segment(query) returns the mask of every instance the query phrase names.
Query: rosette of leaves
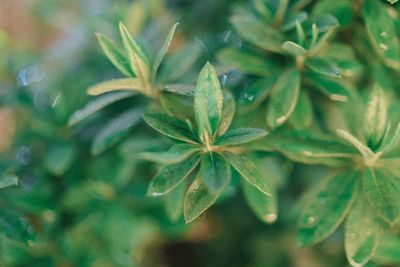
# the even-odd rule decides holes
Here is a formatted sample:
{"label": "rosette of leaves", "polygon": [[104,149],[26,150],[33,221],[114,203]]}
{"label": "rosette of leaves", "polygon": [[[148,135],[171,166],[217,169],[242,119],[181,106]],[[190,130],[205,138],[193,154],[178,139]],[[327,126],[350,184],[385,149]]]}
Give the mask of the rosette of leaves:
{"label": "rosette of leaves", "polygon": [[[175,104],[180,101],[179,97],[188,97],[193,95],[193,86],[186,84],[176,83],[183,75],[189,71],[196,61],[200,54],[200,49],[198,45],[190,43],[176,53],[166,58],[164,64],[163,61],[171,44],[178,23],[174,24],[161,47],[152,59],[144,48],[137,41],[132,38],[124,24],[120,23],[119,27],[124,49],[122,49],[106,36],[98,33],[97,37],[104,52],[111,62],[127,78],[122,78],[105,81],[90,87],[87,91],[89,95],[101,95],[81,109],[77,111],[70,117],[69,124],[71,126],[80,122],[102,109],[112,104],[140,94],[159,102],[167,109]],[[140,115],[144,109],[143,105],[139,105],[124,112],[112,120],[95,136],[92,147],[92,153],[96,155],[101,153],[114,144],[129,132],[141,119]],[[165,67],[160,69],[162,62]],[[174,97],[170,95],[179,95]]]}
{"label": "rosette of leaves", "polygon": [[[335,101],[346,101],[352,92],[351,79],[361,73],[362,67],[357,60],[350,46],[343,43],[331,41],[342,23],[346,26],[351,22],[352,13],[350,1],[340,1],[333,9],[330,1],[318,1],[312,8],[311,16],[303,8],[309,1],[291,1],[287,0],[275,1],[253,0],[254,11],[238,8],[231,19],[233,27],[240,37],[250,44],[250,47],[241,45],[239,49],[233,47],[224,49],[219,53],[218,58],[222,65],[229,69],[237,69],[256,78],[252,78],[242,93],[238,102],[239,110],[243,112],[251,111],[258,107],[268,98],[266,110],[266,120],[269,127],[274,128],[281,126],[293,115],[292,125],[299,128],[306,128],[310,126],[313,118],[313,108],[310,94],[316,92],[320,93]],[[335,16],[327,13],[332,10]]]}
{"label": "rosette of leaves", "polygon": [[[400,194],[399,167],[400,127],[398,113],[398,106],[394,101],[390,103],[389,94],[377,83],[369,92],[365,102],[360,101],[361,95],[349,102],[342,110],[346,114],[347,128],[337,128],[337,138],[328,135],[322,137],[311,132],[306,133],[298,132],[275,138],[270,137],[275,144],[275,148],[295,161],[310,164],[321,164],[336,168],[336,174],[322,181],[312,190],[306,194],[303,208],[298,223],[297,241],[301,246],[313,245],[323,240],[333,233],[344,220],[345,238],[345,249],[349,262],[355,266],[361,266],[365,264],[372,258],[379,247],[382,236],[387,235],[393,230],[392,226],[398,222],[400,217]],[[396,247],[389,248],[386,243],[383,254],[390,249],[398,251]],[[365,113],[354,114],[354,108]]]}
{"label": "rosette of leaves", "polygon": [[245,185],[250,187],[265,196],[271,195],[271,189],[269,183],[259,172],[254,163],[247,158],[238,154],[244,150],[242,145],[266,136],[267,132],[263,129],[247,128],[228,130],[234,115],[235,105],[233,98],[226,91],[225,98],[215,70],[211,64],[207,63],[200,73],[195,91],[194,102],[195,124],[192,124],[189,120],[185,121],[169,115],[157,113],[148,113],[143,116],[146,123],[159,132],[179,142],[167,151],[160,153],[146,153],[142,155],[146,158],[166,165],[152,180],[147,193],[152,196],[164,196],[167,211],[172,218],[178,218],[183,206],[185,222],[191,222],[212,205],[228,186],[231,180],[231,166],[240,174]]}

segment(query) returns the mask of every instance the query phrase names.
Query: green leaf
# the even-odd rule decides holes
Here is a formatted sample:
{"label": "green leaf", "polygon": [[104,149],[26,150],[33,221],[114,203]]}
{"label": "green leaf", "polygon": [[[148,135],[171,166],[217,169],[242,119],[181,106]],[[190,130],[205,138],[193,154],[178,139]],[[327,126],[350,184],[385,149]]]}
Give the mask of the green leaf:
{"label": "green leaf", "polygon": [[220,192],[229,184],[231,178],[230,167],[229,165],[223,157],[217,153],[210,152],[205,154],[201,162],[201,169],[200,167],[201,176],[205,185],[206,185],[209,191],[213,193]]}
{"label": "green leaf", "polygon": [[193,154],[198,151],[202,150],[202,147],[198,145],[186,144],[176,144],[171,147],[168,151],[164,152],[147,152],[141,153],[141,157],[147,160],[153,161],[164,164],[172,164],[180,162],[186,159]]}
{"label": "green leaf", "polygon": [[49,149],[45,156],[44,160],[44,164],[47,170],[54,175],[59,176],[63,175],[71,166],[75,156],[75,151],[74,147],[70,144],[57,144]]}
{"label": "green leaf", "polygon": [[175,188],[168,193],[164,195],[163,200],[164,198],[164,205],[166,213],[169,218],[172,222],[177,222],[179,218],[180,218],[182,213],[185,196],[186,191],[187,183],[188,182],[184,181],[180,183],[175,187]]}
{"label": "green leaf", "polygon": [[17,176],[13,174],[4,174],[6,175],[2,175],[0,179],[0,189],[2,189],[11,186],[17,186],[19,180]]}
{"label": "green leaf", "polygon": [[378,144],[381,141],[386,129],[388,116],[387,111],[388,113],[388,106],[386,96],[382,88],[377,84],[376,84],[369,93],[368,98],[367,106],[365,116],[365,131],[369,140],[371,140],[374,144]]}
{"label": "green leaf", "polygon": [[125,48],[128,54],[131,68],[134,73],[139,80],[143,83],[150,81],[150,75],[151,73],[150,68],[150,63],[148,57],[144,53],[138,44],[132,38],[126,27],[125,27],[121,21],[119,25],[122,40]]}
{"label": "green leaf", "polygon": [[192,222],[194,220],[206,210],[214,204],[217,199],[219,194],[210,192],[206,185],[205,185],[201,176],[198,176],[191,185],[188,190],[186,196],[184,204],[184,215],[186,223]]}
{"label": "green leaf", "polygon": [[228,131],[222,135],[217,138],[214,144],[218,146],[231,145],[237,145],[247,143],[258,139],[264,137],[268,134],[268,132],[262,129],[256,128],[238,128],[240,129],[236,129]]}
{"label": "green leaf", "polygon": [[143,117],[146,123],[154,129],[163,134],[171,138],[193,144],[198,144],[195,137],[192,132],[188,126],[185,122],[168,115],[157,113],[147,113],[143,115]]}
{"label": "green leaf", "polygon": [[218,52],[217,56],[218,60],[224,67],[226,66],[230,69],[239,70],[247,74],[262,76],[267,76],[272,74],[276,70],[276,66],[272,62],[267,60],[263,57],[254,53],[246,52],[239,50],[231,48],[226,48]]}
{"label": "green leaf", "polygon": [[391,4],[394,4],[399,1],[397,0],[386,0]]}
{"label": "green leaf", "polygon": [[201,156],[196,154],[190,157],[184,161],[179,163],[165,166],[152,180],[149,186],[148,191],[148,195],[155,196],[159,196],[167,193],[174,189],[179,184],[193,171],[198,164],[200,160]]}
{"label": "green leaf", "polygon": [[311,100],[309,95],[306,90],[301,90],[299,99],[294,111],[293,112],[288,122],[296,128],[302,129],[306,129],[310,127],[312,123],[313,119],[313,109]]}
{"label": "green leaf", "polygon": [[195,110],[195,116],[198,128],[199,136],[204,137],[205,131],[210,136],[214,135],[218,129],[221,120],[223,105],[223,95],[220,83],[218,79],[217,74],[213,66],[209,63],[207,63],[202,70],[199,76],[197,84],[196,89],[194,100]]}
{"label": "green leaf", "polygon": [[373,258],[373,261],[382,265],[392,265],[397,263],[400,262],[400,239],[398,235],[394,235],[392,232],[388,231],[381,238],[380,242]]}
{"label": "green leaf", "polygon": [[368,160],[374,158],[374,153],[369,147],[364,144],[358,139],[347,131],[341,129],[337,129],[336,133],[337,131],[338,136],[345,140],[349,143],[353,145],[360,153],[364,158],[364,160]]}
{"label": "green leaf", "polygon": [[219,127],[217,134],[217,136],[221,135],[226,132],[229,128],[231,124],[235,114],[236,108],[236,104],[235,99],[231,92],[229,90],[225,90],[224,89],[223,94],[224,99],[223,104],[222,114]]}
{"label": "green leaf", "polygon": [[10,239],[26,243],[33,241],[34,237],[32,226],[19,214],[11,210],[0,208],[0,234]]}
{"label": "green leaf", "polygon": [[381,235],[381,226],[377,220],[375,215],[369,206],[368,202],[363,195],[361,191],[348,214],[345,225],[345,249],[348,260],[354,266],[364,266],[373,256],[379,243]]}
{"label": "green leaf", "polygon": [[239,112],[247,112],[256,108],[267,98],[271,91],[276,81],[276,77],[269,77],[267,78],[259,79],[252,83],[246,88],[244,90],[241,94],[238,100],[238,104]]}
{"label": "green leaf", "polygon": [[257,169],[256,165],[252,161],[245,157],[236,155],[232,153],[225,153],[226,158],[232,166],[248,183],[255,187],[260,191],[265,194],[269,196],[271,195],[271,190],[270,186],[268,182],[261,174]]}
{"label": "green leaf", "polygon": [[285,41],[282,45],[282,49],[289,54],[295,56],[304,56],[307,52],[307,50],[305,48],[298,44],[294,42],[290,41]]}
{"label": "green leaf", "polygon": [[96,33],[97,38],[104,52],[113,65],[126,76],[134,76],[134,74],[130,68],[129,63],[127,57],[110,39],[104,35],[99,33]]}
{"label": "green leaf", "polygon": [[116,79],[105,81],[90,87],[86,90],[89,95],[98,95],[118,90],[128,90],[139,91],[143,93],[144,93],[142,84],[138,79],[134,78],[124,78],[120,79]]}
{"label": "green leaf", "polygon": [[114,93],[106,94],[98,97],[91,101],[86,104],[86,106],[81,109],[78,110],[71,115],[68,122],[68,126],[72,126],[82,121],[93,114],[105,107],[120,100],[133,96],[136,92],[116,92]]}
{"label": "green leaf", "polygon": [[312,71],[321,75],[322,75],[335,78],[340,78],[342,77],[340,72],[337,66],[331,61],[327,59],[319,58],[310,58],[306,60],[305,65]]}
{"label": "green leaf", "polygon": [[167,52],[168,48],[169,48],[176,29],[176,28],[179,24],[180,23],[175,23],[171,29],[163,45],[157,54],[155,60],[153,64],[152,73],[152,79],[153,81],[161,64]]}
{"label": "green leaf", "polygon": [[370,40],[379,56],[380,56],[386,65],[390,67],[395,69],[400,70],[400,43],[399,38],[396,34],[396,31],[394,21],[389,14],[387,9],[384,4],[380,1],[370,0],[365,0],[363,6],[363,14],[365,21],[367,32]]}
{"label": "green leaf", "polygon": [[315,244],[321,241],[333,233],[343,220],[350,208],[356,195],[355,192],[357,182],[358,174],[357,172],[345,172],[325,180],[308,200],[303,209],[297,226],[297,243],[301,246],[305,246]]}
{"label": "green leaf", "polygon": [[363,181],[363,187],[364,193],[366,197],[374,211],[386,221],[391,224],[392,224],[399,218],[400,214],[400,186],[398,180],[398,178],[392,175],[388,172],[376,169],[369,168],[364,172]]}
{"label": "green leaf", "polygon": [[253,186],[246,181],[242,179],[242,187],[245,199],[247,203],[251,209],[256,215],[259,219],[267,223],[273,223],[276,221],[278,212],[277,203],[276,193],[273,192],[272,196],[268,196],[261,192]]}
{"label": "green leaf", "polygon": [[282,46],[283,38],[279,31],[278,31],[271,26],[254,17],[239,15],[231,18],[231,22],[234,28],[243,39],[256,46],[265,50],[278,53],[282,53]]}
{"label": "green leaf", "polygon": [[347,102],[350,97],[351,97],[352,93],[350,89],[345,85],[337,81],[321,75],[314,73],[308,73],[307,76],[310,80],[312,85],[322,93],[328,97],[330,99],[336,101]]}
{"label": "green leaf", "polygon": [[267,123],[271,128],[275,128],[281,125],[287,121],[294,110],[296,106],[299,97],[300,91],[300,74],[298,70],[294,69],[286,70],[278,79],[273,87],[267,109]]}
{"label": "green leaf", "polygon": [[91,149],[91,153],[94,155],[98,155],[106,150],[116,143],[128,134],[131,129],[141,120],[142,109],[133,108],[125,112],[108,122],[96,135],[93,142]]}

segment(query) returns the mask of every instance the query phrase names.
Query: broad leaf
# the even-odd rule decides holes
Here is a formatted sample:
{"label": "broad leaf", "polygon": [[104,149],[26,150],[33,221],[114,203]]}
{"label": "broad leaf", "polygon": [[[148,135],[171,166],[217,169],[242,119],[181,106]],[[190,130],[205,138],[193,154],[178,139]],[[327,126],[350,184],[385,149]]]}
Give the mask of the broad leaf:
{"label": "broad leaf", "polygon": [[231,92],[228,90],[224,90],[223,93],[224,98],[223,105],[222,114],[219,127],[217,134],[217,136],[221,135],[227,131],[231,124],[235,114],[236,108],[236,104],[235,99]]}
{"label": "broad leaf", "polygon": [[0,208],[0,234],[10,239],[18,241],[27,243],[34,240],[34,236],[33,229],[31,225],[29,225],[27,221],[19,214],[11,210]]}
{"label": "broad leaf", "polygon": [[220,83],[218,79],[217,74],[213,66],[209,63],[207,63],[202,70],[199,76],[197,84],[196,89],[194,100],[195,110],[195,116],[198,128],[199,136],[204,137],[205,131],[209,136],[213,136],[218,129],[220,122],[222,114],[223,104],[223,95]]}
{"label": "broad leaf", "polygon": [[363,195],[361,191],[348,214],[345,225],[345,248],[347,257],[350,263],[354,266],[363,266],[372,258],[379,243],[381,235],[381,226],[377,219],[377,218],[369,206],[368,202]]}
{"label": "broad leaf", "polygon": [[114,92],[116,93],[112,93],[100,96],[91,101],[86,104],[86,106],[79,110],[73,113],[69,119],[68,124],[68,126],[72,126],[82,121],[93,114],[105,107],[120,100],[133,96],[136,92]]}
{"label": "broad leaf", "polygon": [[196,139],[188,126],[185,122],[168,115],[157,113],[147,113],[143,115],[143,117],[146,123],[154,129],[167,136],[171,138],[193,144],[197,144]]}
{"label": "broad leaf", "polygon": [[311,245],[320,242],[334,232],[343,220],[350,208],[356,195],[355,192],[357,182],[358,174],[357,172],[346,172],[330,178],[323,182],[315,192],[308,200],[303,209],[297,226],[297,243],[302,246]]}
{"label": "broad leaf", "polygon": [[245,199],[247,203],[259,219],[267,223],[274,223],[276,220],[278,211],[276,194],[277,193],[273,192],[272,196],[268,196],[258,190],[258,189],[251,185],[246,181],[242,179],[242,187]]}
{"label": "broad leaf", "polygon": [[231,145],[237,145],[247,143],[258,139],[266,136],[268,132],[262,129],[254,128],[240,128],[238,129],[230,130],[225,133],[217,138],[214,144],[218,146]]}
{"label": "broad leaf", "polygon": [[91,149],[92,155],[97,155],[103,152],[110,147],[126,136],[129,132],[141,119],[142,109],[133,108],[123,113],[110,121],[102,128],[100,130],[95,137]]}
{"label": "broad leaf", "polygon": [[188,189],[185,200],[184,205],[184,216],[187,223],[191,222],[194,220],[206,210],[214,204],[217,199],[219,194],[210,192],[206,185],[205,185],[201,176],[198,176]]}
{"label": "broad leaf", "polygon": [[134,74],[130,68],[129,63],[129,61],[127,57],[109,38],[102,34],[98,33],[96,33],[97,38],[104,52],[113,65],[126,76],[134,76]]}
{"label": "broad leaf", "polygon": [[183,210],[183,206],[186,192],[187,183],[188,182],[184,181],[180,183],[175,187],[175,188],[168,193],[164,195],[164,205],[166,213],[169,218],[172,222],[176,222],[181,216]]}
{"label": "broad leaf", "polygon": [[184,161],[176,164],[170,165],[165,166],[152,180],[149,186],[148,191],[148,195],[155,196],[159,196],[167,193],[174,189],[179,184],[193,171],[198,164],[200,160],[201,156],[196,154],[190,157]]}
{"label": "broad leaf", "polygon": [[267,109],[267,123],[271,128],[275,128],[281,125],[287,121],[294,110],[296,106],[299,97],[300,91],[300,74],[298,70],[294,69],[290,69],[285,72],[278,78],[277,82],[273,86],[270,98]]}
{"label": "broad leaf", "polygon": [[214,193],[216,192],[220,192],[227,186],[230,181],[231,177],[230,166],[226,161],[221,155],[217,153],[210,152],[205,154],[201,162],[201,169],[200,167],[201,176],[205,185],[206,185],[209,191]]}
{"label": "broad leaf", "polygon": [[143,85],[142,84],[138,79],[134,78],[124,78],[120,79],[116,79],[105,81],[90,87],[86,90],[89,95],[98,95],[114,91],[121,90],[128,90],[139,91],[143,93],[144,93]]}
{"label": "broad leaf", "polygon": [[180,162],[186,159],[193,154],[198,151],[202,150],[202,147],[198,145],[186,144],[176,144],[171,147],[168,151],[162,152],[147,152],[141,153],[141,157],[147,160],[158,162],[164,164],[172,164]]}
{"label": "broad leaf", "polygon": [[311,58],[306,60],[305,65],[308,68],[312,71],[321,75],[322,75],[335,78],[340,78],[342,77],[340,72],[337,66],[331,61],[327,59],[321,58]]}
{"label": "broad leaf", "polygon": [[400,185],[397,177],[393,176],[389,172],[385,172],[381,170],[369,168],[364,172],[363,181],[363,187],[364,193],[366,197],[374,211],[386,221],[391,224],[392,224],[399,218],[400,214]]}
{"label": "broad leaf", "polygon": [[2,189],[11,186],[17,186],[19,180],[17,176],[13,174],[3,174],[0,178],[0,189]]}
{"label": "broad leaf", "polygon": [[271,189],[267,179],[265,179],[257,169],[256,165],[252,161],[245,157],[236,155],[232,153],[225,153],[226,158],[235,170],[250,184],[255,187],[263,193],[270,196],[271,194]]}

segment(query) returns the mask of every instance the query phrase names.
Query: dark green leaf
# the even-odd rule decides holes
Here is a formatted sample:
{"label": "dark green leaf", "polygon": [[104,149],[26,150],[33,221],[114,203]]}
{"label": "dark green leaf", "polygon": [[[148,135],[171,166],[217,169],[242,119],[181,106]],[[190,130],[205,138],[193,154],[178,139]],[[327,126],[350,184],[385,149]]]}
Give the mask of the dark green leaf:
{"label": "dark green leaf", "polygon": [[350,89],[344,84],[341,83],[337,81],[324,76],[313,73],[309,73],[307,76],[315,87],[330,99],[336,101],[346,102],[351,97],[352,93]]}
{"label": "dark green leaf", "polygon": [[198,151],[202,150],[202,147],[198,145],[186,144],[177,144],[173,146],[167,151],[165,152],[146,152],[141,154],[141,157],[147,160],[158,162],[164,164],[171,164],[180,162],[186,159],[193,154]]}
{"label": "dark green leaf", "polygon": [[342,77],[338,68],[332,61],[326,59],[320,58],[310,58],[306,60],[305,65],[312,71],[325,76],[336,78],[340,78]]}
{"label": "dark green leaf", "polygon": [[240,129],[236,129],[228,131],[216,139],[215,144],[215,145],[219,146],[230,145],[235,145],[247,143],[258,139],[264,137],[268,134],[268,132],[262,129],[256,128],[238,128]]}
{"label": "dark green leaf", "polygon": [[187,183],[188,182],[184,181],[180,183],[175,187],[175,188],[168,193],[164,195],[164,206],[167,214],[169,218],[172,222],[176,222],[181,216],[183,210],[183,206],[186,192]]}
{"label": "dark green leaf", "polygon": [[230,166],[222,156],[217,153],[210,152],[205,154],[201,162],[201,167],[200,172],[204,183],[207,187],[210,192],[220,192],[227,186],[231,179]]}

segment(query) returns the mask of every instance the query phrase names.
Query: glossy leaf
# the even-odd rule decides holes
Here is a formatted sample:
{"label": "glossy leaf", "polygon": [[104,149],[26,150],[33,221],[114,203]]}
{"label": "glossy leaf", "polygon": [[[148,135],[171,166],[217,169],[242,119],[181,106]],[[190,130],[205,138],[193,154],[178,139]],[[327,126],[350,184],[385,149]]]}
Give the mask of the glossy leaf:
{"label": "glossy leaf", "polygon": [[265,194],[269,196],[271,195],[271,190],[270,186],[268,182],[257,169],[256,165],[252,161],[245,157],[236,155],[232,153],[225,153],[226,158],[235,170],[250,184],[255,187],[260,191]]}
{"label": "glossy leaf", "polygon": [[162,152],[145,152],[141,154],[141,157],[147,160],[153,161],[164,164],[172,164],[180,162],[186,159],[193,154],[198,151],[202,150],[202,147],[198,145],[186,144],[176,144],[171,147],[168,151]]}
{"label": "glossy leaf", "polygon": [[217,153],[210,152],[205,154],[201,162],[201,169],[200,167],[201,176],[205,185],[206,185],[209,191],[213,193],[217,192],[221,192],[229,183],[231,178],[230,167],[226,161],[221,155]]}
{"label": "glossy leaf", "polygon": [[221,119],[219,127],[217,134],[217,136],[221,135],[227,131],[231,124],[235,114],[236,108],[236,104],[235,99],[231,92],[229,90],[225,90],[223,91],[224,99],[222,113]]}
{"label": "glossy leaf", "polygon": [[193,144],[197,144],[196,140],[187,124],[185,122],[168,115],[157,113],[147,113],[143,115],[143,117],[146,123],[154,129],[167,136],[171,138]]}
{"label": "glossy leaf", "polygon": [[213,66],[208,62],[204,67],[199,75],[194,99],[195,111],[195,116],[199,132],[199,136],[203,136],[206,131],[209,136],[213,136],[218,129],[221,120],[223,105],[223,95],[220,83],[218,79],[217,74]]}
{"label": "glossy leaf", "polygon": [[312,71],[321,75],[322,75],[335,78],[340,78],[342,77],[340,72],[338,68],[333,62],[326,59],[320,58],[311,58],[306,60],[305,65]]}
{"label": "glossy leaf", "polygon": [[238,129],[230,130],[225,133],[217,138],[214,144],[218,146],[231,145],[237,145],[247,143],[258,139],[266,136],[268,132],[262,129],[256,128],[240,128]]}
{"label": "glossy leaf", "polygon": [[3,174],[0,178],[0,189],[1,189],[12,186],[17,186],[19,180],[17,176],[13,174]]}
{"label": "glossy leaf", "polygon": [[277,82],[273,86],[270,98],[267,109],[267,123],[271,128],[275,128],[281,125],[287,121],[294,110],[296,106],[300,93],[300,73],[295,69],[290,69],[285,72],[278,78]]}
{"label": "glossy leaf", "polygon": [[364,172],[363,179],[363,187],[364,193],[371,206],[374,211],[386,221],[391,224],[392,224],[399,218],[400,214],[400,185],[398,181],[398,178],[385,171],[380,170],[376,169],[369,168]]}
{"label": "glossy leaf", "polygon": [[121,79],[117,79],[105,81],[90,87],[86,90],[89,95],[98,95],[114,91],[121,90],[128,90],[144,92],[142,84],[138,79],[134,78],[123,78]]}
{"label": "glossy leaf", "polygon": [[197,155],[193,155],[184,161],[177,164],[168,165],[162,168],[160,172],[153,178],[149,186],[148,191],[148,195],[153,196],[159,196],[167,193],[174,189],[179,184],[193,171],[198,164],[200,160],[200,155],[195,154]]}
{"label": "glossy leaf", "polygon": [[343,220],[350,208],[356,195],[355,192],[356,186],[358,179],[358,173],[354,172],[346,172],[330,178],[323,182],[308,200],[303,209],[298,222],[297,229],[298,229],[296,238],[299,245],[303,246],[310,245],[320,242],[334,232]]}

